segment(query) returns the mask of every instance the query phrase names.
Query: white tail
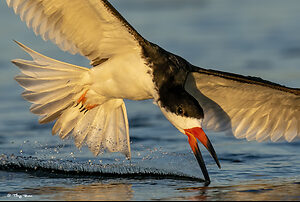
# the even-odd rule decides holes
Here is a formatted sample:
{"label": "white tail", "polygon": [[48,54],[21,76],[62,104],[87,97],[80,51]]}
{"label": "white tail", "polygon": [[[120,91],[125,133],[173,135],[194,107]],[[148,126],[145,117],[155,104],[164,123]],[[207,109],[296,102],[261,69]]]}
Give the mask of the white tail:
{"label": "white tail", "polygon": [[39,122],[42,124],[54,121],[56,122],[52,130],[53,135],[58,133],[62,139],[68,137],[71,133],[75,139],[76,146],[80,148],[85,142],[95,156],[106,150],[113,152],[122,152],[130,159],[130,146],[129,139],[128,122],[125,104],[122,99],[112,99],[100,104],[96,103],[91,107],[85,106],[85,95],[89,88],[90,83],[89,69],[58,61],[42,55],[30,49],[21,43],[16,43],[34,59],[31,61],[18,59],[11,61],[21,69],[22,74],[15,77],[16,80],[25,90],[22,95],[27,101],[34,103],[29,110],[33,113],[42,116]]}

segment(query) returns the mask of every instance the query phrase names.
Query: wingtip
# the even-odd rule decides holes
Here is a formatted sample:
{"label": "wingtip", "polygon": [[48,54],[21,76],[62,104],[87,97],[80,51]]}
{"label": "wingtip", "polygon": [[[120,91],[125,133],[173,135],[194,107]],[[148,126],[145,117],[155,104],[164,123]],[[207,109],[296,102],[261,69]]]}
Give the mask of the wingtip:
{"label": "wingtip", "polygon": [[28,54],[34,59],[39,58],[50,59],[52,58],[49,58],[31,49],[25,45],[20,42],[16,40],[13,40],[20,48]]}
{"label": "wingtip", "polygon": [[18,41],[13,39],[14,42],[22,49],[29,54],[31,53],[29,52],[35,52],[20,42]]}
{"label": "wingtip", "polygon": [[19,46],[24,49],[26,49],[26,46],[20,42],[14,39],[12,40]]}
{"label": "wingtip", "polygon": [[17,61],[16,63],[16,59],[12,59],[14,60],[11,60],[11,64],[12,63],[16,65]]}
{"label": "wingtip", "polygon": [[6,0],[6,2],[8,6],[8,7],[12,7],[12,3],[11,0]]}

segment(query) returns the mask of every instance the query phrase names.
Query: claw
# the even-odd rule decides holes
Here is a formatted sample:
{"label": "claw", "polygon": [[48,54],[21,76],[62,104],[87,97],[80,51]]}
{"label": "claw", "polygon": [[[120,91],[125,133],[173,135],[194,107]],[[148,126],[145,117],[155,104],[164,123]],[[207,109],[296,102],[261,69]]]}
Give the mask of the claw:
{"label": "claw", "polygon": [[81,110],[85,108],[83,104],[82,104],[79,109]]}
{"label": "claw", "polygon": [[86,95],[88,91],[89,90],[86,90],[77,101],[77,103],[75,107],[79,105],[78,104],[82,103],[80,104],[82,104],[80,108],[79,107],[80,112],[84,112],[85,113],[90,110],[98,106],[100,104],[90,104],[84,105],[87,100]]}

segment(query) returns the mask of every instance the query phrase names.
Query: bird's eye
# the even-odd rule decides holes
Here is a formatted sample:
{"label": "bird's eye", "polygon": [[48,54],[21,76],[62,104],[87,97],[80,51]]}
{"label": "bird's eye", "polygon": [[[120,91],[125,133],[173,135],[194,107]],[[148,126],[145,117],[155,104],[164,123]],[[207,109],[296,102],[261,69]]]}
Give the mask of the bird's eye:
{"label": "bird's eye", "polygon": [[185,112],[183,111],[182,107],[178,107],[177,109],[177,113],[181,115],[182,114]]}

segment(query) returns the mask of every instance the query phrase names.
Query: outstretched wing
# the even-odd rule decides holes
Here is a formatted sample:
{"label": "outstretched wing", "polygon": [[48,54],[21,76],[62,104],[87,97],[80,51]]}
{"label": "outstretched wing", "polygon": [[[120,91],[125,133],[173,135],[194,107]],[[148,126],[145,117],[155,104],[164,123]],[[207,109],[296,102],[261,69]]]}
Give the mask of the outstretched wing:
{"label": "outstretched wing", "polygon": [[233,133],[236,138],[247,138],[247,140],[252,140],[263,141],[269,139],[276,141],[284,137],[289,142],[300,136],[300,89],[289,88],[267,81],[254,77],[247,77],[239,75],[211,70],[207,70],[199,68],[194,72],[190,73],[187,78],[185,85],[185,89],[197,99],[204,111],[203,127],[208,130],[223,131],[229,131]]}
{"label": "outstretched wing", "polygon": [[94,66],[115,55],[129,52],[139,50],[138,40],[142,40],[142,37],[130,25],[113,7],[107,0],[6,0],[8,5],[14,9],[15,13],[20,15],[21,19],[26,22],[27,26],[33,28],[36,35],[41,35],[44,40],[50,40],[59,46],[62,50],[67,51],[73,54],[79,53],[89,59]]}

